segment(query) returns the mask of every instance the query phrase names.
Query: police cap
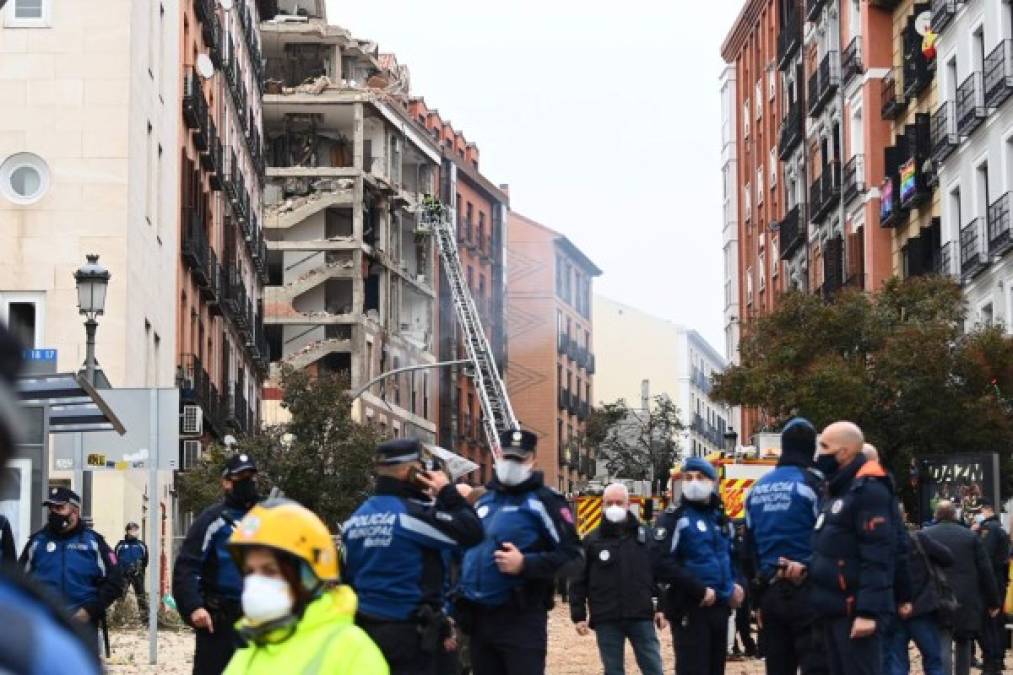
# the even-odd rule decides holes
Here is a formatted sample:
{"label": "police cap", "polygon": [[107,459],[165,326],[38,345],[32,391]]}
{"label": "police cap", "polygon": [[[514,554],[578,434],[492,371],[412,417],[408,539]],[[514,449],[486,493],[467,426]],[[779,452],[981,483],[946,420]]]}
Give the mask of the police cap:
{"label": "police cap", "polygon": [[522,430],[509,430],[500,434],[500,444],[503,457],[513,457],[523,459],[527,458],[537,450],[537,435],[531,432]]}
{"label": "police cap", "polygon": [[81,497],[75,492],[68,488],[60,486],[54,486],[49,489],[47,500],[43,502],[43,506],[70,504],[75,507],[81,508]]}
{"label": "police cap", "polygon": [[222,474],[223,478],[228,478],[239,474],[246,471],[257,471],[257,466],[252,456],[246,453],[239,453],[232,456],[226,461]]}
{"label": "police cap", "polygon": [[426,452],[422,442],[416,439],[393,439],[379,445],[376,450],[374,459],[376,464],[380,466],[388,466],[412,462],[421,461]]}

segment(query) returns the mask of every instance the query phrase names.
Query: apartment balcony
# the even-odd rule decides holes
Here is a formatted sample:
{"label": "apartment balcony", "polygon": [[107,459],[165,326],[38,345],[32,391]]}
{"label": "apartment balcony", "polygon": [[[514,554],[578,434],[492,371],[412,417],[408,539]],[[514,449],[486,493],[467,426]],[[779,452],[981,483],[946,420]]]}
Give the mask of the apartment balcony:
{"label": "apartment balcony", "polygon": [[211,17],[203,23],[202,30],[203,37],[208,49],[208,53],[216,69],[221,69],[224,62],[223,30],[221,23],[216,15],[212,13]]}
{"label": "apartment balcony", "polygon": [[565,354],[569,339],[567,335],[561,332],[557,337],[557,354],[561,356]]}
{"label": "apartment balcony", "polygon": [[778,156],[782,161],[786,161],[794,150],[800,145],[804,137],[804,114],[801,102],[797,100],[790,104],[787,113],[780,123],[778,135]]}
{"label": "apartment balcony", "polygon": [[813,183],[810,189],[810,220],[814,223],[820,222],[830,213],[834,206],[839,205],[839,199],[841,195],[841,168],[839,162],[832,162],[823,167],[821,174]]}
{"label": "apartment balcony", "polygon": [[794,2],[792,2],[784,23],[780,27],[778,38],[778,47],[777,56],[779,69],[784,70],[790,63],[794,55],[798,52],[803,40],[803,27],[804,21],[800,12],[796,10]]}
{"label": "apartment balcony", "polygon": [[213,0],[194,0],[193,5],[194,13],[199,22],[207,22],[210,18],[215,16],[215,8],[217,3]]}
{"label": "apartment balcony", "polygon": [[987,108],[997,108],[1008,99],[1013,91],[1013,40],[1006,39],[1001,41],[991,53],[984,59],[984,101]]}
{"label": "apartment balcony", "polygon": [[825,105],[829,102],[840,83],[839,53],[835,51],[831,51],[824,56],[817,69],[810,77],[808,83],[808,89],[809,117],[816,117]]}
{"label": "apartment balcony", "polygon": [[980,274],[986,267],[988,263],[988,256],[983,228],[982,219],[976,218],[960,230],[959,238],[960,248],[960,270],[962,280],[966,281]]}
{"label": "apartment balcony", "polygon": [[806,19],[810,21],[817,21],[822,10],[827,3],[827,0],[806,0],[805,6],[806,12]]}
{"label": "apartment balcony", "polygon": [[210,381],[208,374],[199,357],[193,354],[183,354],[177,370],[176,381],[177,387],[180,391],[180,401],[185,404],[199,404],[203,407],[207,400],[209,391]]}
{"label": "apartment balcony", "polygon": [[568,411],[570,404],[570,394],[569,390],[565,390],[561,389],[559,392],[558,408],[562,411]]}
{"label": "apartment balcony", "polygon": [[843,171],[843,181],[842,192],[845,202],[848,203],[858,196],[866,191],[865,164],[863,155],[854,155],[845,165]]}
{"label": "apartment balcony", "polygon": [[578,414],[580,407],[580,402],[578,394],[572,392],[569,399],[569,404],[567,408],[568,412],[572,415],[576,416]]}
{"label": "apartment balcony", "polygon": [[896,120],[906,105],[906,97],[903,91],[903,78],[901,69],[893,67],[882,80],[882,95],[881,118],[885,120]]}
{"label": "apartment balcony", "polygon": [[915,32],[909,31],[904,33],[902,54],[903,62],[903,89],[906,100],[913,100],[929,88],[933,81],[936,68],[936,59],[930,60],[926,57],[922,48],[922,38]]}
{"label": "apartment balcony", "polygon": [[210,282],[207,273],[210,248],[201,210],[192,206],[183,208],[182,218],[183,222],[183,227],[181,253],[184,263],[189,269],[198,287],[204,287]]}
{"label": "apartment balcony", "polygon": [[1009,191],[989,206],[987,231],[988,237],[988,253],[990,257],[1002,256],[1013,247],[1013,241],[1010,230],[1010,203],[1011,193]]}
{"label": "apartment balcony", "polygon": [[226,314],[238,328],[249,328],[252,316],[252,307],[246,287],[238,269],[231,266],[225,266],[223,270],[223,307]]}
{"label": "apartment balcony", "polygon": [[222,287],[222,275],[221,268],[214,250],[209,248],[206,259],[204,274],[206,278],[206,284],[198,284],[200,295],[209,305],[217,306],[220,299]]}
{"label": "apartment balcony", "polygon": [[931,12],[932,18],[931,25],[933,32],[940,33],[949,25],[957,11],[959,4],[962,4],[963,0],[932,0],[931,5]]}
{"label": "apartment balcony", "polygon": [[974,72],[969,75],[958,88],[956,94],[956,107],[957,131],[962,136],[970,136],[984,121],[987,115],[984,98],[983,77],[981,72]]}
{"label": "apartment balcony", "polygon": [[824,299],[829,300],[844,287],[844,275],[843,242],[840,236],[827,240],[823,248],[823,263],[824,281],[820,290]]}
{"label": "apartment balcony", "polygon": [[198,130],[205,129],[208,116],[208,108],[202,87],[201,79],[194,69],[184,75],[184,87],[182,103],[184,120],[188,128],[192,130]]}
{"label": "apartment balcony", "polygon": [[957,128],[956,121],[955,105],[953,101],[947,101],[940,105],[932,115],[930,122],[930,132],[931,152],[933,160],[938,163],[944,160],[959,146],[960,138]]}
{"label": "apartment balcony", "polygon": [[800,216],[800,205],[796,204],[785,216],[780,222],[778,226],[780,250],[780,255],[782,260],[786,260],[790,259],[795,250],[804,243],[805,237],[805,232],[804,225]]}
{"label": "apartment balcony", "polygon": [[957,278],[959,274],[955,264],[956,260],[954,242],[948,242],[941,245],[938,257],[935,259],[936,265],[933,270],[935,274],[953,278]]}
{"label": "apartment balcony", "polygon": [[596,358],[593,353],[589,353],[587,362],[586,371],[588,375],[593,375],[596,371]]}
{"label": "apartment balcony", "polygon": [[[884,228],[892,228],[898,226],[902,221],[906,211],[901,204],[900,197],[900,180],[899,173],[894,169],[888,171],[880,187],[880,226]],[[888,151],[897,149],[890,147]]]}
{"label": "apartment balcony", "polygon": [[840,79],[842,86],[847,86],[852,78],[863,73],[865,69],[862,52],[862,40],[861,36],[856,36],[845,49],[841,55]]}

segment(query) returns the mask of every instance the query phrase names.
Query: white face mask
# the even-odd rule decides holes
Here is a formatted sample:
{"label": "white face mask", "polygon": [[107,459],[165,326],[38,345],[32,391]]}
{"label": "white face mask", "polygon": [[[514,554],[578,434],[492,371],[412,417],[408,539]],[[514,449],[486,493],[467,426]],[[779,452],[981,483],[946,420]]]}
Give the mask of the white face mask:
{"label": "white face mask", "polygon": [[253,624],[262,624],[280,619],[290,614],[294,603],[288,584],[284,580],[252,574],[245,577],[241,601],[243,612],[246,618]]}
{"label": "white face mask", "polygon": [[618,505],[610,505],[604,509],[605,518],[612,523],[620,523],[625,521],[628,512],[626,508]]}
{"label": "white face mask", "polygon": [[979,524],[983,523],[986,518],[984,514],[977,514],[974,519],[975,523]]}
{"label": "white face mask", "polygon": [[712,493],[714,484],[713,481],[708,480],[704,481],[687,481],[683,483],[683,494],[688,500],[698,502],[706,501]]}
{"label": "white face mask", "polygon": [[501,459],[495,465],[495,470],[497,478],[502,485],[511,486],[518,485],[528,479],[532,472],[532,466],[514,461],[505,459]]}

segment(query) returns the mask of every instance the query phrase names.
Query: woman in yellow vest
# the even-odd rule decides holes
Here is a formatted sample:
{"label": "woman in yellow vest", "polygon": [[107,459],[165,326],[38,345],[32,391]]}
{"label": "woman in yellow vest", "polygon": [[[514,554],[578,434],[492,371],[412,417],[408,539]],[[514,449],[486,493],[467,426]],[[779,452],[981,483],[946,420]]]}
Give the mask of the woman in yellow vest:
{"label": "woman in yellow vest", "polygon": [[249,645],[237,651],[225,671],[225,675],[317,675],[389,675],[389,669],[380,651],[367,635],[353,623],[356,610],[356,596],[348,586],[338,585],[337,551],[326,527],[315,514],[294,502],[286,500],[270,500],[251,509],[238,525],[229,542],[229,548],[244,576],[242,603],[244,616],[237,628]]}

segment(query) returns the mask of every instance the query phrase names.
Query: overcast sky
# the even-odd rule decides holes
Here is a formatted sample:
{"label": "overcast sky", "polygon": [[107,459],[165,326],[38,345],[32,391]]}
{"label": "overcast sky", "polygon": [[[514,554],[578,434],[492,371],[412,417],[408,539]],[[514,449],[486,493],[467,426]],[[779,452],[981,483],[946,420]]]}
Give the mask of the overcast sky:
{"label": "overcast sky", "polygon": [[329,21],[351,30],[354,36],[378,41],[381,52],[394,52],[410,69],[413,94],[422,96],[481,150],[481,171],[495,183],[510,183],[511,208],[568,236],[605,272],[596,283],[597,292],[700,331],[723,354],[723,281],[721,252],[719,47],[742,3],[737,0],[716,0],[694,10],[691,3],[656,0],[627,0],[621,3],[565,0],[512,0],[498,3],[457,0],[390,0],[355,3],[327,0]]}

